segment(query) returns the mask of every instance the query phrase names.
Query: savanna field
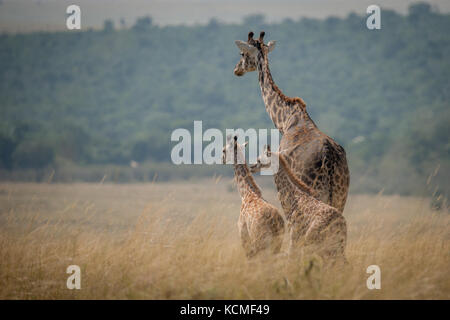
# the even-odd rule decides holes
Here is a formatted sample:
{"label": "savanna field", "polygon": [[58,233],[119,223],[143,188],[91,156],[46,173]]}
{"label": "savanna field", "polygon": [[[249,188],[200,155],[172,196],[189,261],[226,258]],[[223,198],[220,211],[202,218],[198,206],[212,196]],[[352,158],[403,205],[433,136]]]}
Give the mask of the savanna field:
{"label": "savanna field", "polygon": [[[298,260],[289,259],[284,254],[247,260],[241,247],[236,224],[239,214],[240,200],[230,178],[218,178],[189,182],[158,182],[142,184],[62,184],[0,183],[0,299],[450,299],[450,216],[447,209],[432,210],[428,198],[375,195],[350,195],[344,213],[348,223],[347,266],[325,267],[320,259],[314,256]],[[376,264],[381,267],[381,290],[368,290],[366,267]],[[81,290],[69,290],[66,286],[68,275],[65,269],[70,265],[78,265],[81,269]],[[279,203],[270,178],[260,181],[264,197],[279,208]],[[283,251],[288,247],[285,240]]]}

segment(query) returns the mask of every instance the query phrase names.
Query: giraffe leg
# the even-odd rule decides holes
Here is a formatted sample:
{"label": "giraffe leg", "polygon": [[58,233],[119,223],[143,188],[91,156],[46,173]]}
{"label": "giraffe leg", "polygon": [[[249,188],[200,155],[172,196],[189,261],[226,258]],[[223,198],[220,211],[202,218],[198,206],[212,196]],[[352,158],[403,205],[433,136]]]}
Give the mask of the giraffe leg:
{"label": "giraffe leg", "polygon": [[254,250],[248,231],[246,222],[239,221],[238,226],[240,236],[242,245],[248,258],[249,258],[255,255]]}

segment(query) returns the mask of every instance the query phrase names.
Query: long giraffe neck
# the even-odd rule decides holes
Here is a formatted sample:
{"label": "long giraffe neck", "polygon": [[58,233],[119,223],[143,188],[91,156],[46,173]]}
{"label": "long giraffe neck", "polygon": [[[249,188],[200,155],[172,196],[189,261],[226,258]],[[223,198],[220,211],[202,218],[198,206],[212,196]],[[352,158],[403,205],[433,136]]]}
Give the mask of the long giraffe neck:
{"label": "long giraffe neck", "polygon": [[255,195],[259,197],[262,197],[261,191],[254,179],[247,165],[243,154],[239,154],[239,158],[237,153],[241,151],[237,149],[237,145],[235,142],[234,149],[234,168],[236,185],[239,192],[242,200],[250,195]]}
{"label": "long giraffe neck", "polygon": [[264,102],[268,113],[275,126],[282,134],[289,129],[289,121],[291,116],[295,114],[296,116],[301,118],[304,121],[297,121],[296,124],[308,127],[315,127],[315,125],[310,118],[306,110],[306,106],[304,102],[301,98],[291,98],[284,95],[275,83],[272,77],[269,67],[267,52],[265,53],[260,48],[258,55],[258,61],[257,65],[259,76],[259,82]]}
{"label": "long giraffe neck", "polygon": [[261,198],[261,191],[260,189],[254,180],[253,176],[252,176],[247,164],[234,164],[235,178],[236,183],[238,191],[242,199],[243,199],[250,195],[255,195]]}
{"label": "long giraffe neck", "polygon": [[299,194],[302,196],[306,196],[313,195],[312,189],[294,175],[289,166],[284,156],[278,153],[279,165],[278,171],[275,175],[275,182],[277,186],[278,192],[282,194],[282,198],[280,200],[283,208],[289,208],[294,206],[296,199],[293,195],[295,194]]}

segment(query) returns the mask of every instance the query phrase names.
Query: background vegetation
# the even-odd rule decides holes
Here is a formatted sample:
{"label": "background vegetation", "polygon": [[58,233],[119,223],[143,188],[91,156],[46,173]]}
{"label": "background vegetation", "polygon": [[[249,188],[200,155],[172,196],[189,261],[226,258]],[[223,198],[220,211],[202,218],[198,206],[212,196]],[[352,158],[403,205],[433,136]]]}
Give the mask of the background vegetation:
{"label": "background vegetation", "polygon": [[[255,73],[237,79],[232,72],[239,56],[233,40],[246,38],[248,30],[266,30],[267,40],[278,40],[277,48],[270,54],[271,68],[275,81],[288,96],[301,96],[307,103],[309,112],[320,128],[344,146],[349,158],[353,191],[410,194],[434,194],[437,198],[448,195],[450,188],[450,146],[449,142],[450,94],[450,15],[433,12],[427,4],[412,5],[406,17],[391,11],[382,11],[382,30],[370,31],[365,27],[366,17],[353,14],[344,19],[330,17],[325,20],[303,19],[299,21],[286,20],[276,24],[266,24],[263,16],[250,16],[240,25],[221,24],[214,20],[205,26],[181,26],[159,27],[153,24],[151,18],[140,18],[131,29],[118,29],[108,20],[101,31],[66,32],[0,35],[0,178],[4,180],[67,181],[80,180],[147,181],[155,178],[156,173],[160,179],[185,178],[223,173],[218,166],[204,168],[176,167],[169,163],[171,147],[170,135],[173,129],[182,127],[192,130],[194,120],[203,120],[204,128],[273,128],[264,108]],[[131,159],[141,164],[137,170],[129,167]]]}

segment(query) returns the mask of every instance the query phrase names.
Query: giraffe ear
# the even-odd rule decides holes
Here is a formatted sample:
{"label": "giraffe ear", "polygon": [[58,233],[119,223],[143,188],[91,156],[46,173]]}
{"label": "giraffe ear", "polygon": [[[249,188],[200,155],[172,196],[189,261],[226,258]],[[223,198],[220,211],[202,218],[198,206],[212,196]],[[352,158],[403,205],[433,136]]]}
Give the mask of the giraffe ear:
{"label": "giraffe ear", "polygon": [[271,40],[273,41],[269,41],[267,45],[268,47],[268,52],[270,52],[275,48],[276,42],[277,41]]}
{"label": "giraffe ear", "polygon": [[255,46],[251,45],[246,42],[240,40],[236,40],[235,43],[236,45],[242,52],[252,54],[255,52],[256,52],[257,48]]}

